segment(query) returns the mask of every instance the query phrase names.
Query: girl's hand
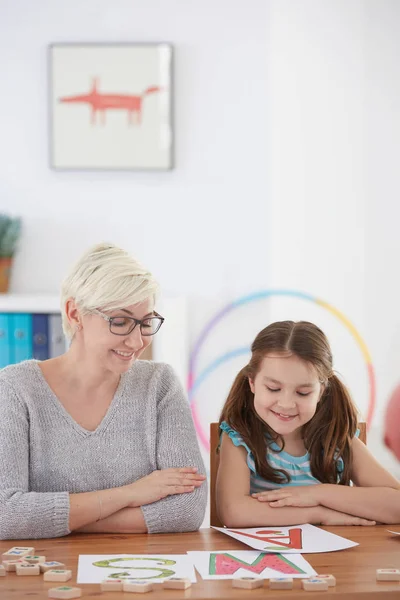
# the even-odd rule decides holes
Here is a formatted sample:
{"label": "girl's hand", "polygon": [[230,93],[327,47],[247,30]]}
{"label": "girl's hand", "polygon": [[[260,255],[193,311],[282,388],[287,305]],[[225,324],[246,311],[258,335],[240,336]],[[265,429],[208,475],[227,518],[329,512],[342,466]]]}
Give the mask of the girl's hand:
{"label": "girl's hand", "polygon": [[303,486],[296,486],[252,494],[252,497],[255,498],[261,502],[268,502],[271,507],[283,507],[287,506],[300,507],[311,507],[318,506],[322,503],[320,499],[322,484],[315,484],[317,485]]}
{"label": "girl's hand", "polygon": [[197,468],[191,467],[186,468],[172,468],[155,471],[127,486],[130,500],[127,506],[133,508],[152,503],[171,495],[193,492],[197,487],[202,485],[206,479],[206,476],[197,474]]}
{"label": "girl's hand", "polygon": [[330,509],[324,507],[320,507],[321,513],[318,518],[319,524],[327,526],[341,525],[358,526],[372,526],[376,525],[376,521],[371,521],[366,519],[343,513]]}

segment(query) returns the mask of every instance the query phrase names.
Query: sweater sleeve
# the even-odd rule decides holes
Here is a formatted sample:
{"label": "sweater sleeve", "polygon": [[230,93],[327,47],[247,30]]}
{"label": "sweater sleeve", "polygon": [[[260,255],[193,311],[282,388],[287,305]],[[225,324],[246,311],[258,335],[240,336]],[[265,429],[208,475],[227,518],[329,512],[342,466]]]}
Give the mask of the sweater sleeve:
{"label": "sweater sleeve", "polygon": [[0,382],[0,540],[61,537],[70,533],[68,526],[69,522],[69,492],[53,493],[38,493],[29,490],[29,415],[27,407],[20,401],[10,384],[2,378]]}
{"label": "sweater sleeve", "polygon": [[[158,388],[157,427],[157,469],[188,467],[196,466],[199,474],[206,474],[198,443],[189,405],[187,401],[182,387],[177,376],[169,365],[164,365],[160,376]],[[207,502],[207,482],[205,482],[191,493],[180,494],[169,496],[157,502],[141,507],[149,533],[193,531],[199,529],[203,521]]]}

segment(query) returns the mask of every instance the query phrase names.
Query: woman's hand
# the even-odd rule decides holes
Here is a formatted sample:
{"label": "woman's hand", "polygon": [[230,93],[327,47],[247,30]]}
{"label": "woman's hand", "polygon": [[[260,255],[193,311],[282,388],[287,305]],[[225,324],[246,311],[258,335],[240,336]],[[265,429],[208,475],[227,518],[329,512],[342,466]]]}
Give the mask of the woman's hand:
{"label": "woman's hand", "polygon": [[357,526],[373,526],[377,524],[373,521],[339,512],[334,510],[323,507],[320,507],[321,512],[318,516],[318,524],[326,526],[342,525]]}
{"label": "woman's hand", "polygon": [[286,488],[252,494],[252,497],[255,498],[261,502],[268,502],[271,507],[283,507],[287,506],[298,507],[310,507],[319,506],[321,503],[321,489],[324,484],[315,484],[317,485],[301,486],[293,486]]}
{"label": "woman's hand", "polygon": [[127,486],[131,500],[127,506],[135,508],[158,501],[170,495],[186,493],[192,492],[204,483],[206,476],[197,474],[197,468],[192,467],[186,468],[172,468],[155,471]]}

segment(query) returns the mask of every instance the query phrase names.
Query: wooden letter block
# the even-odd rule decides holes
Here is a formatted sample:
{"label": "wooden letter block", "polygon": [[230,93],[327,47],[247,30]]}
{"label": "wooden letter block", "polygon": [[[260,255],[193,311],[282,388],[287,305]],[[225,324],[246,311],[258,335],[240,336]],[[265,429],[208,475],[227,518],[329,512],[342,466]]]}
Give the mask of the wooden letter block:
{"label": "wooden letter block", "polygon": [[124,583],[122,579],[117,579],[110,578],[103,580],[100,585],[101,585],[101,590],[104,591],[110,591],[108,590],[117,591],[123,591],[123,583]]}
{"label": "wooden letter block", "polygon": [[190,579],[186,578],[171,577],[171,578],[165,581],[163,585],[164,589],[168,589],[183,590],[188,588],[191,587],[191,583]]}
{"label": "wooden letter block", "polygon": [[50,570],[57,569],[63,569],[65,568],[65,564],[57,561],[49,561],[45,562],[39,563],[40,571],[43,573]]}
{"label": "wooden letter block", "polygon": [[153,591],[152,583],[147,581],[141,580],[128,579],[123,582],[123,592],[141,593],[145,593]]}
{"label": "wooden letter block", "polygon": [[303,579],[302,582],[302,586],[305,591],[310,591],[314,592],[323,591],[327,591],[328,589],[328,583],[326,580],[322,579],[311,578],[309,579]]}
{"label": "wooden letter block", "polygon": [[331,574],[318,574],[313,577],[314,579],[325,580],[328,582],[328,587],[332,587],[336,586],[336,578]]}
{"label": "wooden letter block", "polygon": [[398,569],[377,569],[376,574],[376,579],[379,581],[400,581],[400,570]]}
{"label": "wooden letter block", "polygon": [[72,574],[71,570],[55,569],[48,571],[44,573],[43,580],[46,581],[65,582],[71,579],[72,578]]}
{"label": "wooden letter block", "polygon": [[24,564],[18,564],[16,567],[16,572],[18,576],[25,576],[40,575],[40,570],[39,565],[35,564],[32,564],[26,563]]}
{"label": "wooden letter block", "polygon": [[20,560],[7,560],[3,561],[3,565],[6,571],[9,572],[16,572],[16,566],[19,565],[24,564],[28,564],[30,563],[26,563],[23,559],[18,559]]}
{"label": "wooden letter block", "polygon": [[76,588],[65,586],[61,586],[63,587],[52,588],[48,590],[48,597],[63,600],[70,600],[81,597],[82,592],[81,588]]}
{"label": "wooden letter block", "polygon": [[269,588],[272,589],[292,589],[293,587],[293,579],[291,578],[271,578],[269,584]]}
{"label": "wooden letter block", "polygon": [[23,558],[25,556],[30,554],[34,554],[35,550],[33,547],[13,547],[6,552],[2,554],[2,560],[15,560],[19,558]]}
{"label": "wooden letter block", "polygon": [[46,558],[45,556],[33,555],[27,555],[23,557],[23,560],[31,564],[37,564],[46,562]]}
{"label": "wooden letter block", "polygon": [[254,589],[258,588],[263,587],[264,583],[263,579],[252,577],[241,577],[232,580],[232,587],[244,589]]}
{"label": "wooden letter block", "polygon": [[6,576],[6,570],[4,566],[0,565],[0,576]]}

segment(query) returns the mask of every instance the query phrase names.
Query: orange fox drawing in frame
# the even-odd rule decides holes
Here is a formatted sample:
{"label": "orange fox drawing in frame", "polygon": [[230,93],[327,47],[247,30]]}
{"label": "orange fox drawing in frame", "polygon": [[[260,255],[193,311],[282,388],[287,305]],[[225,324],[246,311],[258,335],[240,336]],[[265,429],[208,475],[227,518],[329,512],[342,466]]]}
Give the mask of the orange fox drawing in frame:
{"label": "orange fox drawing in frame", "polygon": [[72,96],[67,96],[59,98],[59,102],[75,104],[79,103],[88,104],[91,108],[91,124],[95,125],[98,111],[100,113],[102,124],[105,124],[105,112],[108,110],[126,110],[128,114],[128,123],[133,124],[133,114],[136,118],[136,124],[140,125],[142,121],[142,106],[144,98],[151,94],[163,91],[163,88],[156,86],[150,86],[140,95],[102,93],[98,92],[98,80],[94,77],[92,88],[90,93]]}

